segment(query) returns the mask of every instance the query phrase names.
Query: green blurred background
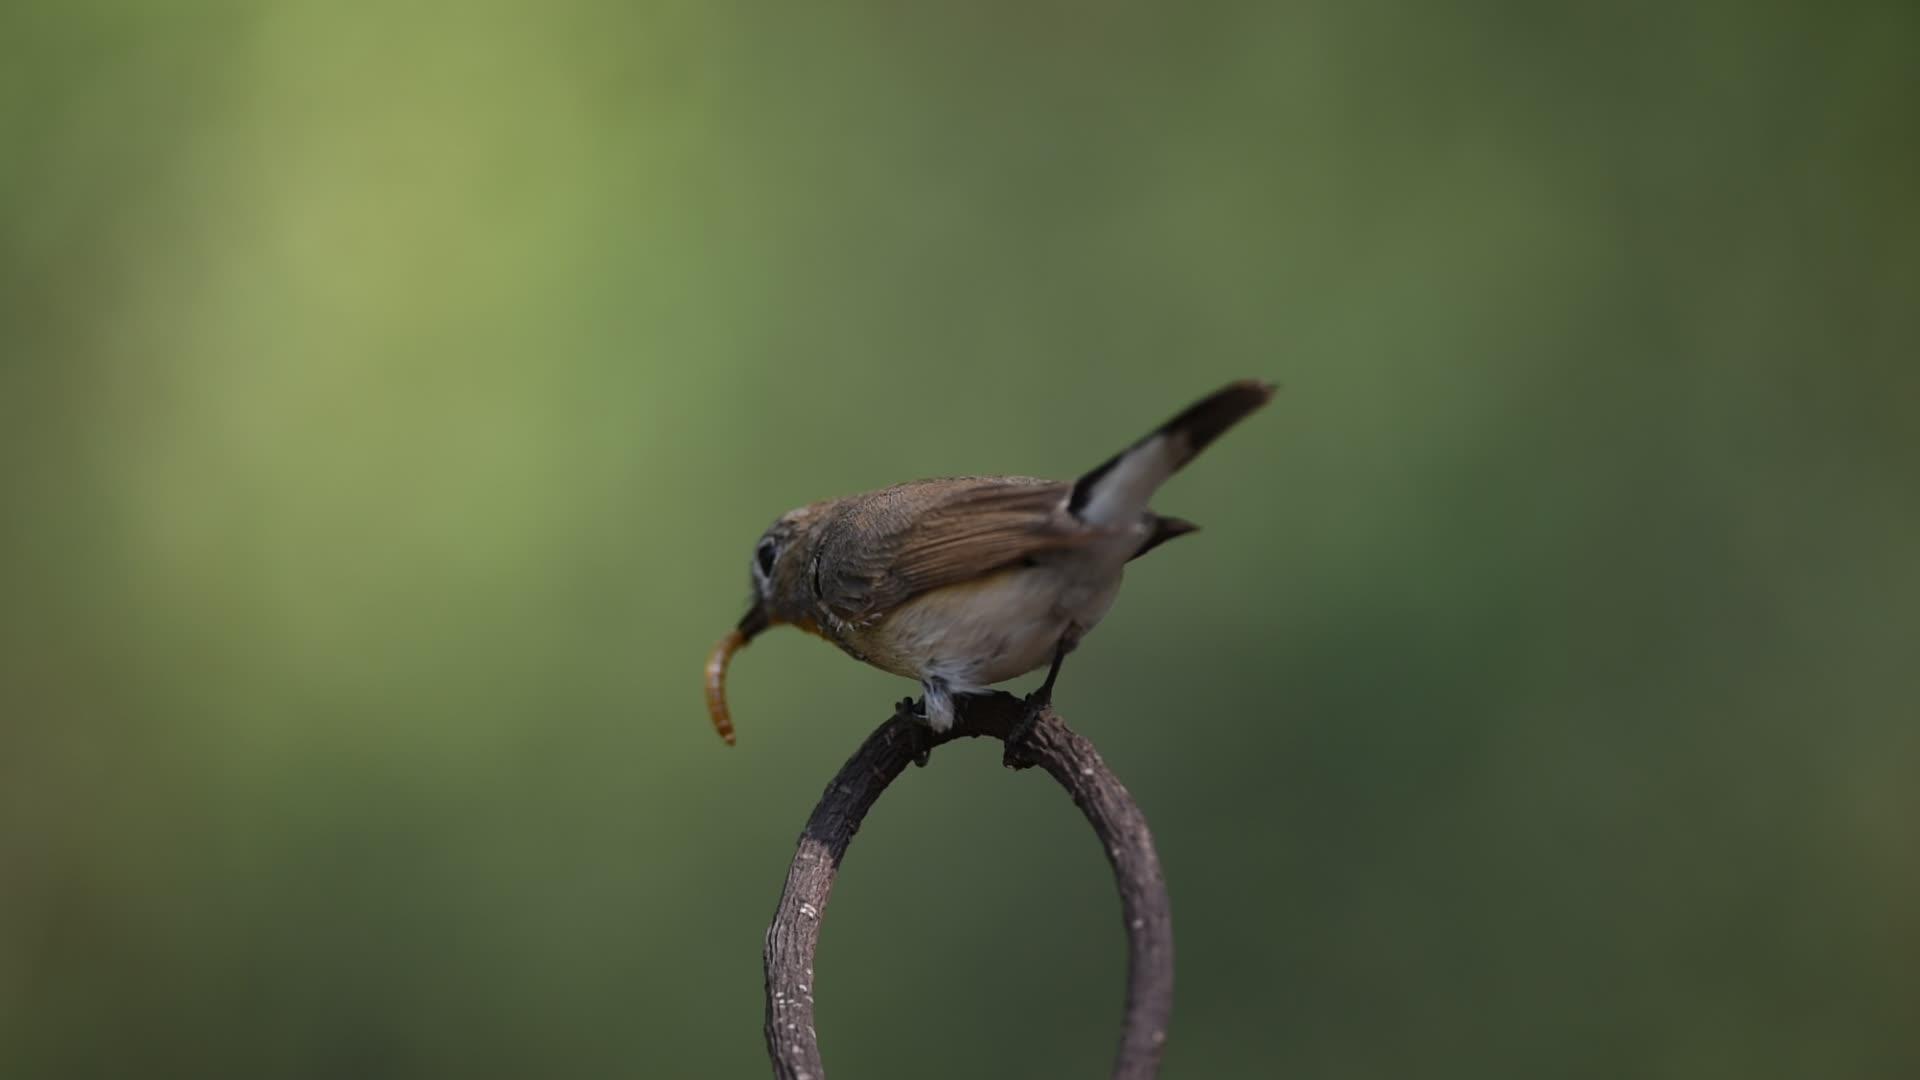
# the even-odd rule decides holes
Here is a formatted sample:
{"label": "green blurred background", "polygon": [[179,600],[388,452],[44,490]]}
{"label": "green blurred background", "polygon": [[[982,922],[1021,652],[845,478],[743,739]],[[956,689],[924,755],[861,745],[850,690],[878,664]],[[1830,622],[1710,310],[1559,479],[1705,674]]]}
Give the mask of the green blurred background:
{"label": "green blurred background", "polygon": [[[1070,477],[1229,377],[1275,378],[1283,395],[1164,491],[1159,505],[1208,527],[1136,566],[1121,604],[1066,670],[1058,702],[1133,788],[1155,824],[1176,907],[1181,979],[1167,1077],[1887,1077],[1920,1075],[1920,368],[1920,9],[1913,5],[1312,3],[1233,6],[10,3],[0,17],[0,584],[0,1076],[732,1077],[762,1075],[760,945],[798,828],[827,778],[907,687],[796,633],[768,635],[734,665],[737,750],[714,739],[696,686],[705,649],[742,612],[752,540],[789,505],[918,476],[993,470]],[[1122,935],[1102,853],[1056,788],[979,744],[947,749],[889,794],[853,849],[824,929],[819,1022],[834,1077],[1102,1076],[1120,1015]]]}

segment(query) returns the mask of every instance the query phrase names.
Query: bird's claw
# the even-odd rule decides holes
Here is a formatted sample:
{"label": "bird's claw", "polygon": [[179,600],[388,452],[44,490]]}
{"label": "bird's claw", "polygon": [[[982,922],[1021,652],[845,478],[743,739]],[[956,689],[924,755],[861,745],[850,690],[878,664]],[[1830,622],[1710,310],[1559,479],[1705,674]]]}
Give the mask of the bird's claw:
{"label": "bird's claw", "polygon": [[1050,694],[1037,691],[1023,699],[1023,709],[1014,722],[1004,742],[1003,764],[1006,768],[1018,770],[1037,764],[1032,753],[1032,737],[1039,719],[1050,707]]}
{"label": "bird's claw", "polygon": [[915,765],[923,768],[928,765],[933,744],[932,733],[926,722],[923,708],[911,697],[906,697],[896,704],[894,716],[906,720],[905,727],[913,754],[912,759]]}

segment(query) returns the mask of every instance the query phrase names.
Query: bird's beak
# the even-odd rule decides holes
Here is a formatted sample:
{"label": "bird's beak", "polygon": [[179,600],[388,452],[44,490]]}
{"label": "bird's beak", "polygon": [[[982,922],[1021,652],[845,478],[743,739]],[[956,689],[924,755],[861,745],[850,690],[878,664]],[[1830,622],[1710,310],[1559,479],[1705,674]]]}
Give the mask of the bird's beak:
{"label": "bird's beak", "polygon": [[725,677],[731,657],[755,636],[773,624],[773,620],[764,602],[757,597],[752,606],[735,627],[718,642],[709,657],[705,671],[705,693],[711,721],[721,738],[729,745],[735,744],[735,736],[725,695]]}
{"label": "bird's beak", "polygon": [[737,624],[735,632],[740,635],[742,645],[772,625],[774,621],[768,611],[764,602],[756,598],[752,606]]}

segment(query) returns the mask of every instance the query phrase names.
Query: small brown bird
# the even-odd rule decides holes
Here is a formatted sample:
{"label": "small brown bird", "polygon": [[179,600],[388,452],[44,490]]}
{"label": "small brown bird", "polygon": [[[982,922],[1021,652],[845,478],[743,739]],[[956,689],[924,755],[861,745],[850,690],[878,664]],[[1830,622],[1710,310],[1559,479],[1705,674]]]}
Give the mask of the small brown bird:
{"label": "small brown bird", "polygon": [[802,506],[781,516],[759,539],[751,561],[752,607],[715,648],[708,662],[706,687],[711,719],[726,743],[735,742],[723,688],[731,655],[770,625],[789,624],[826,638],[859,661],[919,681],[924,695],[917,716],[938,733],[954,724],[954,695],[976,693],[1051,663],[1044,684],[1028,700],[1035,713],[1048,702],[1063,659],[1105,615],[1119,592],[1125,563],[1198,526],[1147,508],[1156,489],[1229,427],[1270,401],[1272,385],[1244,379],[1217,390],[1071,484],[1025,477],[959,477],[924,480]]}

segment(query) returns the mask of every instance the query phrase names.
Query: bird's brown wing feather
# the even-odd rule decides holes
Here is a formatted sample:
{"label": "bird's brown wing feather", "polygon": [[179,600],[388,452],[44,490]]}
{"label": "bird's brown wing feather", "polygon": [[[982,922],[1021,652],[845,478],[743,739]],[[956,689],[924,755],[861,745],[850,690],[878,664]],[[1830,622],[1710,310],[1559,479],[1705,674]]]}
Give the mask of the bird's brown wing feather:
{"label": "bird's brown wing feather", "polygon": [[1090,542],[1094,534],[1064,510],[1071,485],[1022,477],[970,477],[914,482],[848,501],[823,530],[816,580],[820,602],[838,619],[857,624],[883,614],[917,595],[945,586],[976,579],[1035,555]]}

